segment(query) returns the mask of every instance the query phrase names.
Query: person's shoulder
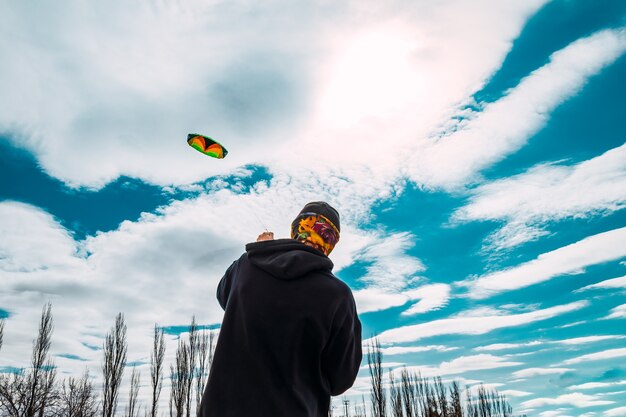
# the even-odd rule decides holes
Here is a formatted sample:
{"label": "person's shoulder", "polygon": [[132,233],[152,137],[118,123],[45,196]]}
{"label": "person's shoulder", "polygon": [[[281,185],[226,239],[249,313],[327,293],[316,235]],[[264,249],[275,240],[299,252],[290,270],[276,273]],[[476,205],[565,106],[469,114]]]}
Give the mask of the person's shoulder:
{"label": "person's shoulder", "polygon": [[233,270],[243,263],[244,263],[248,262],[247,255],[245,251],[241,256],[233,261],[232,262],[227,269],[227,273]]}
{"label": "person's shoulder", "polygon": [[348,284],[347,284],[330,271],[323,271],[320,278],[324,280],[324,281],[333,291],[336,294],[343,297],[352,296],[352,291]]}

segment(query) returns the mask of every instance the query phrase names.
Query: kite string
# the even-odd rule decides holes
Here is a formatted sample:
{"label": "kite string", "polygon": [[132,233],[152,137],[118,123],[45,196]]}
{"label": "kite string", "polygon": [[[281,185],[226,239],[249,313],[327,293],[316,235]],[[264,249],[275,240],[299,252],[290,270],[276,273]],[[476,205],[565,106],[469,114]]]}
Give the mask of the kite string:
{"label": "kite string", "polygon": [[[243,200],[245,205],[246,205],[249,210],[264,229],[267,233],[269,230],[266,225],[261,219],[255,209],[252,208],[251,203],[247,201],[246,197],[244,196]],[[248,194],[248,196],[252,196],[252,194]]]}
{"label": "kite string", "polygon": [[263,227],[266,232],[269,232],[269,230],[265,224],[261,219],[256,212],[257,211],[252,210],[253,213],[256,218]]}

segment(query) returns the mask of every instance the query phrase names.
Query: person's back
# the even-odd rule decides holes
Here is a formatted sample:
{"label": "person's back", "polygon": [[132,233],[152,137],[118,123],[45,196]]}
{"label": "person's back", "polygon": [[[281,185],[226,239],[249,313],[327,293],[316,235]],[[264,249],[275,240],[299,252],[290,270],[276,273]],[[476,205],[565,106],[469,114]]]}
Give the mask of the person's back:
{"label": "person's back", "polygon": [[361,362],[361,327],[350,288],[332,274],[332,261],[319,250],[292,239],[278,239],[247,244],[245,253],[230,266],[218,287],[218,299],[225,312],[207,386],[202,400],[201,417],[309,417],[328,416],[330,395],[339,395],[352,386]]}

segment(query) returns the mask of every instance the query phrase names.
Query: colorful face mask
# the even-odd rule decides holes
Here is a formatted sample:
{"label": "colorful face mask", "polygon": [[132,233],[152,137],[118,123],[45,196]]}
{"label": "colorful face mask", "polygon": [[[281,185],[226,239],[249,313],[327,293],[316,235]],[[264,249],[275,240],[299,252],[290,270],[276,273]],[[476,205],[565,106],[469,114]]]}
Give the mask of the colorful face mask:
{"label": "colorful face mask", "polygon": [[321,251],[326,255],[330,254],[339,239],[339,231],[332,222],[322,215],[314,213],[303,213],[292,222],[291,238],[297,240],[305,240]]}

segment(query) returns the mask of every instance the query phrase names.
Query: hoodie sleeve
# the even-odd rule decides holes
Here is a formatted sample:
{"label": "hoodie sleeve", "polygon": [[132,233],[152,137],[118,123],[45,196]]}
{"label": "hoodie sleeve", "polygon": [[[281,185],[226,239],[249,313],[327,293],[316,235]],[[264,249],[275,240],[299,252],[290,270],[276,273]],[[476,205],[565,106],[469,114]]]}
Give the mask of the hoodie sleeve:
{"label": "hoodie sleeve", "polygon": [[217,299],[219,303],[223,310],[225,310],[230,292],[232,284],[233,276],[233,271],[238,261],[234,261],[231,265],[226,271],[224,275],[220,281],[217,288]]}
{"label": "hoodie sleeve", "polygon": [[330,337],[322,355],[322,370],[328,379],[332,396],[340,395],[352,386],[359,370],[362,358],[361,337],[361,323],[358,317],[354,300],[352,295],[350,291],[334,316]]}

